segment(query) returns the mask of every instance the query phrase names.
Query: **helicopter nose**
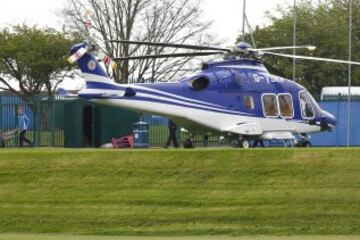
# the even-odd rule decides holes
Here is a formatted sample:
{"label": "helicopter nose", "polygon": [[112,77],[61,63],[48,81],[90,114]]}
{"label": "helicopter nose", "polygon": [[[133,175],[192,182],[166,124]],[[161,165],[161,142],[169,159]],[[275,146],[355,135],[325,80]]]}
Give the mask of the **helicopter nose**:
{"label": "helicopter nose", "polygon": [[324,131],[330,131],[335,128],[337,124],[337,120],[336,119],[333,115],[326,111],[322,110],[321,119],[321,130]]}

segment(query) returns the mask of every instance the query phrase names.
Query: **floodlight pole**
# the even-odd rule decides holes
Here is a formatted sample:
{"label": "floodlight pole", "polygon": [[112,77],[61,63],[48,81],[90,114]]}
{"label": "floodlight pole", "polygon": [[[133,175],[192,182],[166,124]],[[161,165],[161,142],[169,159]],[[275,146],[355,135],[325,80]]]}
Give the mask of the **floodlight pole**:
{"label": "floodlight pole", "polygon": [[242,41],[245,42],[245,35],[246,19],[246,0],[244,0],[243,3],[243,19],[242,34]]}
{"label": "floodlight pole", "polygon": [[[348,66],[348,111],[347,134],[347,147],[350,147],[351,143],[351,94],[352,74],[352,66],[350,63]],[[352,0],[349,0],[349,61],[353,60],[352,59]]]}
{"label": "floodlight pole", "polygon": [[[296,50],[295,48],[297,40],[296,38],[297,26],[297,7],[296,0],[294,0],[293,11],[294,18],[293,19],[293,44],[294,48],[293,51],[293,55],[296,55]],[[294,57],[293,62],[293,80],[296,81],[296,60]]]}
{"label": "floodlight pole", "polygon": [[246,22],[248,29],[251,39],[252,43],[252,47],[255,48],[256,48],[256,44],[253,34],[253,30],[250,24],[246,14],[245,15]]}

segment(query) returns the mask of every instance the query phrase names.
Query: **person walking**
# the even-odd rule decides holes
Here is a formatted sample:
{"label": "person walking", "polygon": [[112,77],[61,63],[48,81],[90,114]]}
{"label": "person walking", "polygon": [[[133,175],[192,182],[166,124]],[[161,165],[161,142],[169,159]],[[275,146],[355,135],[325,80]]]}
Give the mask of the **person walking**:
{"label": "person walking", "polygon": [[179,146],[176,135],[177,130],[177,126],[173,121],[169,119],[168,126],[169,131],[169,135],[168,140],[165,146],[165,148],[167,148],[169,147],[171,142],[173,142],[173,144],[175,148],[179,148]]}
{"label": "person walking", "polygon": [[252,146],[254,148],[256,148],[260,142],[260,146],[263,148],[265,148],[265,144],[264,144],[263,140],[255,140]]}
{"label": "person walking", "polygon": [[23,106],[19,106],[18,109],[18,126],[19,132],[20,130],[19,137],[20,147],[23,147],[25,142],[31,147],[33,147],[33,143],[29,140],[26,137],[26,132],[29,127],[30,123],[30,121],[28,117],[24,111],[24,107]]}

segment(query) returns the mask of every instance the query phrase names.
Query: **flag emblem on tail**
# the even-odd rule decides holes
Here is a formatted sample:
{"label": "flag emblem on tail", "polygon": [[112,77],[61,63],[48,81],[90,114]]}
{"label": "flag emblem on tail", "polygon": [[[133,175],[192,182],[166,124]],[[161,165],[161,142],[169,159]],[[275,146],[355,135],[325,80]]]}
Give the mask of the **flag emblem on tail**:
{"label": "flag emblem on tail", "polygon": [[85,48],[81,48],[77,51],[71,56],[66,60],[71,64],[75,63],[78,59],[79,59],[86,53],[86,49]]}

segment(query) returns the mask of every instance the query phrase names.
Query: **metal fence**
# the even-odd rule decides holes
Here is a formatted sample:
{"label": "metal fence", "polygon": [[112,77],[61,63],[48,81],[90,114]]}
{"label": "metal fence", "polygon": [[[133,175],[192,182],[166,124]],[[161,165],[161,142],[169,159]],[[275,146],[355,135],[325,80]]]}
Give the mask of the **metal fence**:
{"label": "metal fence", "polygon": [[[328,147],[345,146],[347,145],[347,127],[348,121],[347,117],[348,103],[346,99],[340,96],[335,96],[324,101],[319,102],[321,108],[329,112],[335,116],[338,122],[336,128],[331,132],[315,133],[311,135],[312,139],[311,141],[314,146],[324,146]],[[168,119],[163,117],[147,115],[141,120],[150,124],[149,136],[150,146],[159,147],[163,146],[166,142],[168,135],[168,131],[167,127]],[[360,146],[360,99],[354,98],[351,103],[351,110],[352,112],[350,121],[351,127],[350,146]],[[195,146],[200,147],[206,146],[211,147],[230,147],[234,144],[228,140],[225,140],[215,136],[210,136],[208,141],[204,141],[203,136],[195,136],[194,139]],[[179,131],[178,137],[182,143],[189,135]]]}
{"label": "metal fence", "polygon": [[[64,123],[63,119],[64,105],[73,99],[57,97],[49,97],[41,96],[33,97],[30,101],[25,103],[22,99],[16,96],[0,95],[0,127],[2,134],[17,128],[18,122],[17,118],[18,116],[17,109],[19,105],[24,106],[25,112],[30,120],[30,125],[27,134],[27,138],[34,142],[35,146],[45,146],[60,147],[64,146]],[[5,142],[5,146],[18,146],[18,138],[14,138]]]}
{"label": "metal fence", "polygon": [[347,133],[348,121],[350,124],[350,146],[360,146],[360,125],[359,121],[360,117],[360,100],[356,100],[351,102],[351,117],[349,122],[347,115],[348,111],[348,102],[344,99],[338,99],[340,100],[324,101],[319,102],[321,108],[331,113],[336,117],[337,121],[337,125],[335,129],[331,132],[325,132],[314,134],[312,136],[312,141],[313,145],[318,146],[347,146]]}
{"label": "metal fence", "polygon": [[[141,117],[141,121],[145,122],[149,124],[149,143],[151,147],[163,147],[166,143],[169,135],[168,126],[168,118],[152,115],[145,115]],[[209,136],[208,139],[205,139],[204,136],[197,135],[192,137],[193,143],[195,147],[229,147],[233,145],[231,141],[227,139],[219,138],[219,136]],[[177,137],[181,145],[191,136],[188,132],[181,131],[181,127],[179,127],[177,133]]]}
{"label": "metal fence", "polygon": [[[27,137],[35,143],[35,146],[50,147],[64,147],[64,142],[65,114],[65,106],[69,103],[73,102],[74,98],[70,98],[52,97],[53,98],[39,96],[34,98],[28,103],[24,103],[19,97],[13,96],[0,95],[0,131],[5,132],[9,131],[17,127],[17,112],[16,110],[19,105],[24,105],[26,113],[31,120],[30,128],[27,133]],[[319,102],[320,106],[334,115],[338,119],[338,124],[334,131],[315,134],[312,135],[312,142],[314,146],[346,146],[347,142],[347,100],[340,98],[331,98],[333,99]],[[149,142],[151,147],[162,147],[166,144],[168,136],[168,119],[163,117],[150,115],[143,115],[140,120],[149,123]],[[352,113],[350,121],[351,125],[351,146],[360,146],[360,99],[354,99],[351,104]],[[201,136],[194,136],[194,143],[196,147],[230,147],[233,145],[229,140],[221,139],[215,136],[211,136],[206,140]],[[179,142],[184,142],[190,135],[179,130],[178,135]],[[18,139],[15,138],[6,142],[6,146],[18,146]]]}

